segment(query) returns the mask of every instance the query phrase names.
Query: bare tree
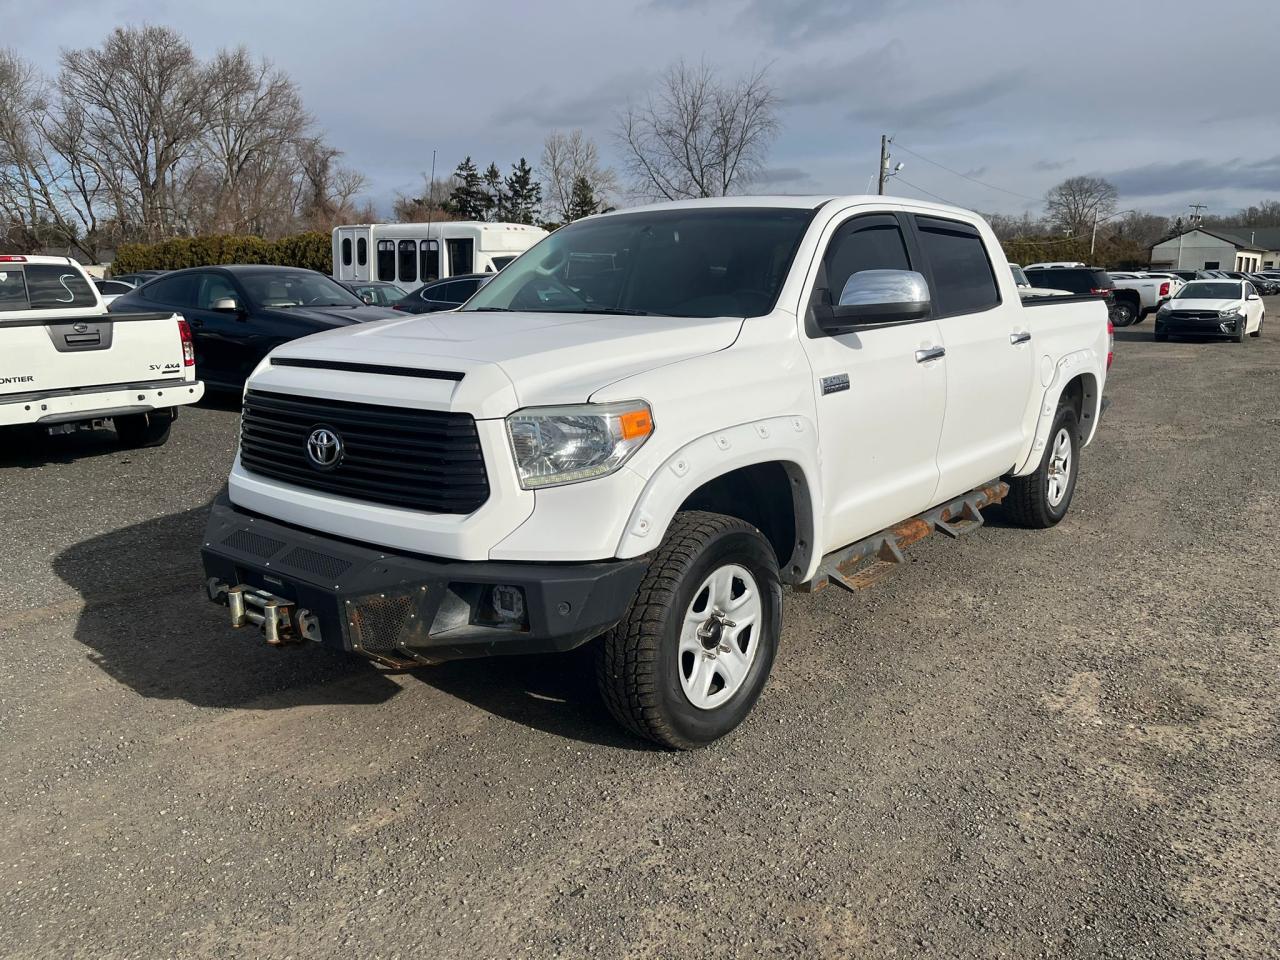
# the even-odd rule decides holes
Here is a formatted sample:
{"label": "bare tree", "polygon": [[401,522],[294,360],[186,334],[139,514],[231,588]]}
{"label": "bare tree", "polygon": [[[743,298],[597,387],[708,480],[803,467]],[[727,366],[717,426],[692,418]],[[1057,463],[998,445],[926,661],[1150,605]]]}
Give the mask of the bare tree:
{"label": "bare tree", "polygon": [[204,200],[206,208],[193,224],[200,232],[275,234],[286,228],[293,215],[292,196],[300,168],[297,145],[313,124],[292,81],[265,60],[255,62],[244,48],[219,52],[206,69],[212,94],[207,126],[198,143],[197,163],[202,167],[203,190],[192,189],[191,197]]}
{"label": "bare tree", "polygon": [[582,130],[576,129],[567,133],[555,130],[545,138],[539,171],[543,185],[546,216],[561,223],[573,220],[575,187],[582,193],[582,180],[597,204],[606,204],[617,192],[617,180],[613,170],[601,164],[596,143],[584,135]]}
{"label": "bare tree", "polygon": [[143,239],[153,240],[175,232],[177,218],[173,192],[175,171],[204,131],[211,111],[218,109],[225,92],[213,89],[210,71],[201,69],[187,41],[169,27],[146,26],[115,29],[101,47],[63,51],[58,84],[63,103],[77,104],[87,149],[86,160],[115,202],[117,220],[135,224]]}
{"label": "bare tree", "polygon": [[1047,192],[1045,199],[1048,218],[1057,226],[1073,235],[1079,235],[1091,231],[1095,222],[1104,219],[1115,211],[1117,203],[1117,191],[1111,183],[1101,177],[1075,176],[1063,181]]}
{"label": "bare tree", "polygon": [[368,209],[355,202],[367,184],[363,174],[337,164],[342,152],[324,142],[320,136],[301,141],[299,145],[299,156],[303,175],[298,186],[297,208],[303,227],[315,230],[327,230],[342,222],[351,222]]}
{"label": "bare tree", "polygon": [[721,82],[708,65],[691,66],[681,61],[669,70],[642,105],[629,105],[618,121],[617,135],[636,194],[665,199],[720,196],[742,189],[757,175],[779,127],[776,112],[778,100],[767,80],[767,70],[761,69],[732,83]]}
{"label": "bare tree", "polygon": [[414,223],[444,221],[450,219],[445,206],[454,188],[453,178],[437,178],[433,181],[425,172],[422,176],[422,185],[415,195],[404,193],[398,193],[393,203],[393,217],[398,222]]}

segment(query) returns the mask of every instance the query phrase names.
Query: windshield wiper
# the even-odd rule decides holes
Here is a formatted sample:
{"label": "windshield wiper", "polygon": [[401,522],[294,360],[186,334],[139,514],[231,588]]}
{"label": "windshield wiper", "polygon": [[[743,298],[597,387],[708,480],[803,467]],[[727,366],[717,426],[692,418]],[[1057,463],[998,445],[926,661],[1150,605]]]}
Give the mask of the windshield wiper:
{"label": "windshield wiper", "polygon": [[461,312],[513,312],[511,308],[491,306],[489,307],[484,307],[472,308]]}
{"label": "windshield wiper", "polygon": [[607,315],[650,316],[669,316],[669,315],[638,309],[630,308],[608,307],[595,307],[594,306],[582,310],[560,311],[570,313],[587,313]]}

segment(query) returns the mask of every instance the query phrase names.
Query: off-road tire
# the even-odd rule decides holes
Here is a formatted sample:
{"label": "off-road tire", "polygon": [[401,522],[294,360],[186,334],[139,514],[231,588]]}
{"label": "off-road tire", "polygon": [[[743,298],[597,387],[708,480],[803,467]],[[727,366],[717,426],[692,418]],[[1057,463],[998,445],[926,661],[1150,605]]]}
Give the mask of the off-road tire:
{"label": "off-road tire", "polygon": [[[1080,439],[1078,422],[1074,409],[1060,404],[1055,416],[1041,461],[1034,472],[1025,476],[1007,477],[1011,489],[1004,501],[1004,515],[1013,523],[1024,528],[1041,529],[1052,527],[1062,520],[1070,506],[1079,472]],[[1056,506],[1050,503],[1048,492],[1050,466],[1055,440],[1063,428],[1067,429],[1071,450],[1070,465],[1065,494]]]}
{"label": "off-road tire", "polygon": [[122,446],[133,449],[163,446],[168,440],[173,422],[176,418],[176,410],[169,408],[154,411],[147,413],[124,416],[114,418],[114,425],[118,439]]}
{"label": "off-road tire", "polygon": [[[777,560],[771,544],[756,527],[739,519],[709,512],[690,511],[677,514],[650,562],[644,578],[621,621],[597,642],[597,679],[601,694],[612,715],[631,732],[671,749],[691,749],[707,745],[734,730],[750,712],[763,689],[776,653],[781,627],[782,599]],[[760,644],[742,686],[723,705],[707,711],[693,706],[682,689],[679,674],[679,639],[682,622],[705,578],[714,570],[727,564],[741,565],[755,578],[762,604],[761,627],[753,641]]]}

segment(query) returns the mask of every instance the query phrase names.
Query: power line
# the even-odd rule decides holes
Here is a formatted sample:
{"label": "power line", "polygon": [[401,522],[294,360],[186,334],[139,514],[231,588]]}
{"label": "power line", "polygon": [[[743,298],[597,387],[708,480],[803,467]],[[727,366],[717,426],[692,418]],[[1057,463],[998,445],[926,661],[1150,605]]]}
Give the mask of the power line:
{"label": "power line", "polygon": [[916,185],[898,175],[897,179],[902,183],[907,186],[936,200],[949,205],[956,206],[953,202]]}
{"label": "power line", "polygon": [[917,158],[940,168],[954,175],[984,187],[1024,199],[1042,203],[1043,198],[1038,198],[1012,191],[1005,188],[986,183],[971,176],[952,169],[913,150],[895,140],[896,145]]}

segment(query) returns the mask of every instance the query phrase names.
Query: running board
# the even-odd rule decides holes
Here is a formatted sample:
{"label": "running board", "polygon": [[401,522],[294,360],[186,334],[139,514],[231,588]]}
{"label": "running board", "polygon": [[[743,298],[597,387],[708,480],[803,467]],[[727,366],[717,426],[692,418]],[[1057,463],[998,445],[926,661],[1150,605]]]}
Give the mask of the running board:
{"label": "running board", "polygon": [[830,554],[824,557],[814,578],[807,583],[796,586],[797,591],[809,593],[818,591],[833,583],[852,591],[862,590],[877,584],[899,568],[905,561],[904,549],[936,531],[954,539],[978,529],[984,522],[981,510],[1004,499],[1010,490],[1008,483],[997,480]]}

